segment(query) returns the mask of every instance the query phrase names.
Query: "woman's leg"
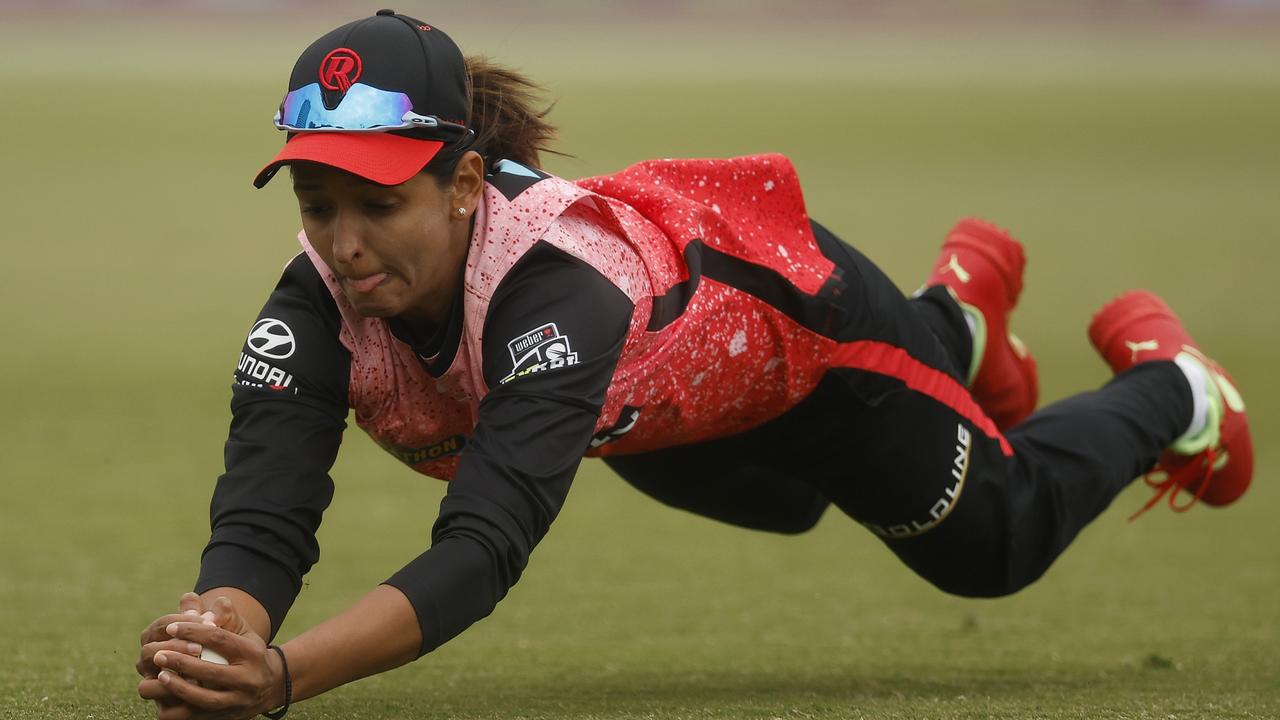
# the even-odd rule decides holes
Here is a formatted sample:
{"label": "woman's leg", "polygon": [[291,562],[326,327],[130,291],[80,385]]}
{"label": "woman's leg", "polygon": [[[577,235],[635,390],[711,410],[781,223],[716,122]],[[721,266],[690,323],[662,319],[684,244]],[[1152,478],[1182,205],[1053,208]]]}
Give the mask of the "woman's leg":
{"label": "woman's leg", "polygon": [[809,480],[836,505],[877,534],[910,567],[943,590],[961,595],[991,596],[1011,593],[1040,577],[1067,545],[1136,476],[1150,468],[1168,445],[1187,428],[1192,414],[1191,391],[1181,370],[1172,362],[1143,363],[1120,375],[1102,389],[1046,407],[1003,436],[960,385],[969,338],[963,315],[948,293],[936,289],[909,301],[870,261],[817,226],[820,243],[861,288],[849,293],[848,322],[842,332],[842,365],[829,371],[841,384],[825,383],[826,401],[844,434],[831,439],[832,456],[816,461]]}
{"label": "woman's leg", "polygon": [[922,290],[907,301],[911,309],[938,341],[946,354],[948,372],[962,382],[967,382],[966,370],[970,365],[972,346],[971,336],[960,307],[944,286],[936,285]]}
{"label": "woman's leg", "polygon": [[[812,394],[783,416],[739,436],[639,455],[607,457],[606,462],[637,488],[664,503],[739,526],[790,534],[810,529],[831,502],[875,533],[912,569],[942,590],[969,597],[1011,594],[1040,577],[1087,523],[1091,522],[1133,478],[1152,467],[1163,450],[1188,428],[1193,410],[1192,392],[1183,371],[1172,361],[1145,362],[1123,371],[1104,387],[1048,406],[1003,434],[963,388],[971,349],[968,323],[955,295],[938,286],[907,300],[870,261],[815,224],[815,233],[825,253],[845,269],[852,291],[843,295],[845,322],[836,338],[844,365],[832,368]],[[1012,365],[1027,376],[1015,357]]]}
{"label": "woman's leg", "polygon": [[635,455],[608,456],[604,458],[607,465],[631,485],[652,498],[667,505],[723,522],[751,529],[787,534],[803,533],[814,526],[831,503],[811,485],[798,480],[789,473],[778,450],[795,425],[788,415],[747,433],[706,442],[672,447]]}
{"label": "woman's leg", "polygon": [[[826,472],[813,479],[822,493],[877,535],[911,568],[944,591],[967,596],[997,596],[1012,593],[1040,577],[1087,523],[1093,520],[1132,479],[1152,466],[1161,452],[1186,428],[1192,401],[1181,371],[1170,361],[1137,366],[1096,392],[1084,393],[1042,409],[1006,435],[1014,454],[1006,456],[997,440],[983,434],[969,419],[928,397],[907,390],[887,396],[876,408],[854,407],[846,419],[859,450],[846,456],[847,472]],[[834,371],[854,386],[863,381],[858,372]]]}

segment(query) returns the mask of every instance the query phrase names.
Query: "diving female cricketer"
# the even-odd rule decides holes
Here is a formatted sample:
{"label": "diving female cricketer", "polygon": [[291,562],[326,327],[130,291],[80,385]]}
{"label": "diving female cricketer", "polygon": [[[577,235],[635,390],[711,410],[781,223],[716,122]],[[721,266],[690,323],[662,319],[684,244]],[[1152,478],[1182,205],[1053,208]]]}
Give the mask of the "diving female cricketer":
{"label": "diving female cricketer", "polygon": [[[211,500],[211,531],[193,591],[141,635],[139,692],[163,719],[281,717],[289,706],[353,680],[414,661],[489,614],[517,580],[559,511],[583,456],[600,456],[621,478],[662,503],[743,527],[780,533],[806,532],[831,504],[872,532],[921,577],[946,592],[978,598],[1011,594],[1035,580],[1132,479],[1143,474],[1173,506],[1231,503],[1247,490],[1253,451],[1240,395],[1222,368],[1202,353],[1164,302],[1146,292],[1125,293],[1096,314],[1088,334],[1116,375],[1105,387],[1036,410],[1035,362],[1007,325],[1022,286],[1024,251],[1006,231],[983,221],[963,219],[947,234],[932,272],[914,296],[905,298],[873,263],[808,216],[793,166],[781,155],[644,162],[612,175],[567,182],[538,167],[553,130],[532,103],[534,86],[517,73],[463,55],[438,27],[386,10],[331,31],[301,53],[274,122],[288,140],[254,182],[260,188],[287,165],[301,213],[300,246],[249,332],[235,374],[226,463]],[[329,475],[350,409],[362,430],[412,470],[449,482],[426,550],[344,612],[277,646],[270,645],[318,554],[316,532],[334,489]],[[230,664],[200,658],[213,650]]]}

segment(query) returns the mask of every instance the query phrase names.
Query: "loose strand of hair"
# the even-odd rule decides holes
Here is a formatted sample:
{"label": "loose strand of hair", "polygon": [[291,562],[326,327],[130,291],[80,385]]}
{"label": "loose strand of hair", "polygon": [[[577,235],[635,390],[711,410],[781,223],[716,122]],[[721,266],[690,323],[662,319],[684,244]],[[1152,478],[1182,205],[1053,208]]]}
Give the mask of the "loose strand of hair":
{"label": "loose strand of hair", "polygon": [[505,158],[533,168],[541,168],[541,157],[543,153],[567,156],[551,148],[552,141],[556,138],[557,128],[546,119],[555,105],[554,101],[541,109],[537,107],[545,89],[517,71],[497,64],[482,56],[468,56],[466,62],[472,116],[468,123],[477,133],[476,145],[490,162]]}

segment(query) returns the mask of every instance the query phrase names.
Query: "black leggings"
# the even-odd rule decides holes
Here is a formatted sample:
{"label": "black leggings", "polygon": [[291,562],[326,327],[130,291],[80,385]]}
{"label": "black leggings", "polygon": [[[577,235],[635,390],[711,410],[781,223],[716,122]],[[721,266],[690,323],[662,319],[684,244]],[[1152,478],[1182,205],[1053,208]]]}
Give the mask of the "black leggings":
{"label": "black leggings", "polygon": [[[955,410],[893,378],[864,370],[832,368],[808,397],[785,414],[757,428],[735,436],[636,455],[606,457],[605,462],[635,488],[666,504],[738,526],[781,533],[800,533],[812,528],[831,503],[875,533],[914,571],[944,591],[965,596],[1000,596],[1014,592],[1039,578],[1086,524],[1096,517],[1131,480],[1145,471],[1187,425],[1192,413],[1192,397],[1180,370],[1171,362],[1142,363],[1096,391],[1083,393],[1043,408],[1006,433],[1012,456]],[[845,321],[834,339],[843,342],[868,339],[893,344],[924,364],[961,379],[958,369],[969,367],[971,337],[958,306],[941,287],[909,300],[868,260],[815,223],[814,231],[825,254],[843,268],[856,292],[846,293]]]}

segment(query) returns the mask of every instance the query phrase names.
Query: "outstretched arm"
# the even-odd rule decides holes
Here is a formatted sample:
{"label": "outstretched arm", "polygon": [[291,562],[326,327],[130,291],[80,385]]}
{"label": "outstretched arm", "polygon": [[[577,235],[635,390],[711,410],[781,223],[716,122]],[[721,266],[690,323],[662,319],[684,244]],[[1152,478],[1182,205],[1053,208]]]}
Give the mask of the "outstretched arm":
{"label": "outstretched arm", "polygon": [[[314,534],[333,491],[328,471],[336,455],[346,418],[349,355],[339,340],[339,316],[331,294],[307,257],[300,254],[289,264],[248,335],[234,373],[231,426],[225,449],[226,471],[218,481],[210,507],[211,537],[202,557],[196,588],[203,596],[188,593],[181,601],[178,617],[162,616],[144,631],[137,669],[143,677],[140,693],[158,693],[157,669],[152,656],[163,648],[187,653],[188,643],[172,641],[164,627],[186,613],[200,614],[211,609],[213,597],[225,596],[235,605],[237,621],[260,638],[271,639],[301,586],[301,578],[319,556]],[[175,703],[156,695],[162,713]]]}
{"label": "outstretched arm", "polygon": [[[233,608],[229,601],[217,614],[216,625],[177,621],[164,629],[175,640],[213,649],[229,661],[228,665],[205,662],[189,654],[167,649],[156,653],[155,662],[161,670],[157,678],[139,686],[144,698],[171,697],[183,702],[160,711],[160,720],[215,718],[247,718],[285,705],[286,683],[283,661]],[[291,701],[297,702],[355,680],[403,665],[415,659],[421,642],[413,609],[402,592],[385,585],[375,588],[346,611],[314,627],[280,647],[287,661]],[[250,597],[248,606],[257,605]]]}
{"label": "outstretched arm", "polygon": [[[433,547],[345,612],[309,630],[283,645],[296,701],[355,679],[401,665],[438,646],[486,615],[518,579],[534,546],[543,536],[562,505],[583,452],[587,449],[634,310],[626,297],[590,267],[551,248],[540,253],[544,260],[513,271],[494,298],[486,326],[485,375],[493,390],[481,405],[480,421],[464,453],[433,530]],[[283,666],[262,641],[263,612],[246,622],[244,635],[188,622],[165,626],[180,641],[206,645],[230,660],[230,667],[211,666],[177,652],[161,651],[155,664],[173,672],[153,684],[184,700],[185,715],[161,715],[161,719],[247,717],[283,699]],[[526,353],[544,337],[557,346]],[[552,330],[524,343],[531,330],[550,326]],[[196,708],[236,708],[229,715]],[[521,345],[522,355],[512,356],[512,345]],[[570,355],[572,361],[548,363]]]}

